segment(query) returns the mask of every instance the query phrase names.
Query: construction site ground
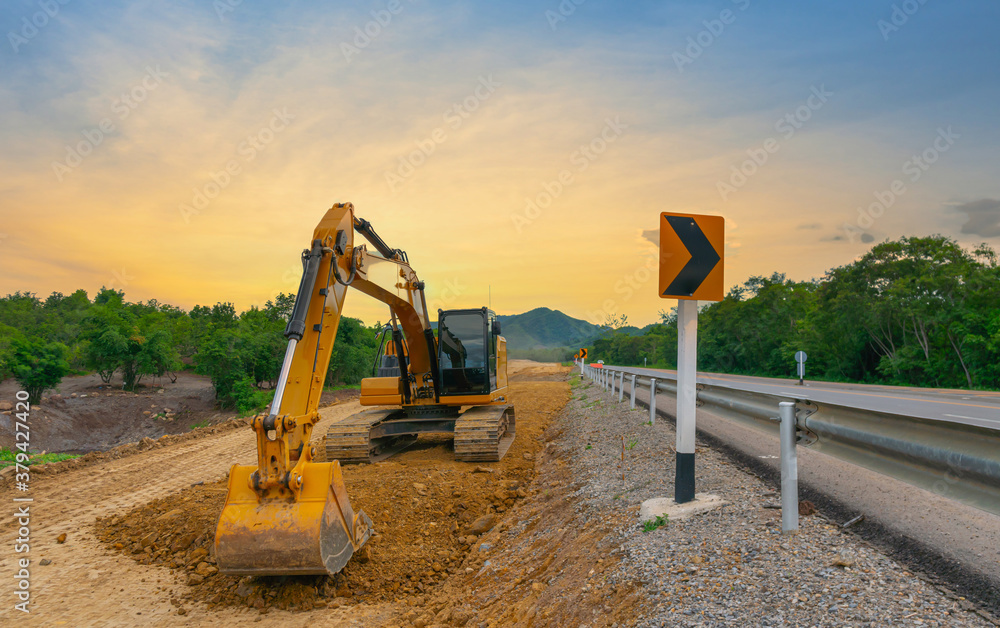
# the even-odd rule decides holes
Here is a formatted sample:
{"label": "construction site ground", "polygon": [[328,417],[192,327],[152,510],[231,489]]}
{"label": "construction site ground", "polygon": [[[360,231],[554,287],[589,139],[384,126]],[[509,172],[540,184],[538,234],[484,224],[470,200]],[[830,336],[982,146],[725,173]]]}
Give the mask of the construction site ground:
{"label": "construction site ground", "polygon": [[[233,420],[185,434],[145,440],[108,452],[34,469],[31,480],[31,613],[15,611],[12,586],[0,610],[0,623],[46,626],[152,625],[157,626],[550,626],[957,625],[986,626],[991,621],[952,593],[932,586],[818,514],[805,517],[799,537],[780,536],[772,488],[713,451],[699,446],[698,485],[719,493],[731,503],[718,511],[644,532],[636,517],[641,500],[669,494],[673,474],[670,425],[647,425],[642,411],[632,411],[563,366],[511,361],[511,395],[517,411],[517,438],[505,459],[497,463],[456,463],[448,439],[427,438],[387,461],[344,467],[344,477],[353,505],[372,516],[377,534],[337,577],[239,578],[217,574],[211,546],[215,525],[225,497],[228,467],[255,462],[255,440],[244,420]],[[355,399],[342,399],[322,409],[317,442],[329,424],[362,409]],[[0,553],[0,573],[15,574],[18,554]],[[0,486],[6,504],[20,495],[7,477]],[[5,516],[1,530],[6,539],[16,536],[17,524]]]}
{"label": "construction site ground", "polygon": [[[239,420],[181,435],[123,447],[125,453],[92,454],[88,462],[71,461],[34,468],[31,483],[31,614],[13,610],[14,599],[0,607],[0,620],[50,626],[254,624],[376,626],[451,624],[516,625],[542,613],[550,624],[576,625],[575,615],[591,613],[578,600],[602,537],[590,523],[577,532],[564,527],[573,519],[573,500],[553,499],[571,481],[563,465],[554,460],[542,463],[548,428],[557,420],[569,398],[568,367],[513,361],[510,368],[512,396],[517,412],[517,439],[503,462],[483,464],[455,462],[448,439],[424,439],[394,458],[377,464],[345,466],[344,476],[353,504],[374,518],[377,535],[337,578],[313,577],[243,579],[215,574],[210,542],[225,495],[225,478],[232,463],[252,464],[255,459],[254,433]],[[518,561],[498,576],[489,563],[491,555],[514,550],[508,544],[511,527],[525,520],[524,511],[541,506],[532,533],[519,534]],[[322,435],[327,424],[363,409],[351,399],[324,408],[315,434]],[[17,555],[9,551],[0,558],[0,572],[14,574]],[[7,503],[19,495],[8,477],[1,490]],[[15,521],[5,517],[2,534],[9,539],[17,534]],[[540,583],[559,571],[561,583],[546,590]],[[603,595],[592,603],[601,608],[612,600]],[[616,623],[612,613],[600,625]]]}

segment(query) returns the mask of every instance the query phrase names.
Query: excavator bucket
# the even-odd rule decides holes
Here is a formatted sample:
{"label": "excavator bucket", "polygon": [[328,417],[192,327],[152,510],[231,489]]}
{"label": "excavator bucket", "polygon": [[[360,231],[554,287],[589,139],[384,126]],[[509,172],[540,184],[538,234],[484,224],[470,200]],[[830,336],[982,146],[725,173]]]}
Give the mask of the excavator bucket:
{"label": "excavator bucket", "polygon": [[220,573],[238,575],[290,575],[335,574],[345,566],[355,551],[359,550],[372,534],[372,521],[363,511],[353,512],[344,484],[339,463],[310,463],[303,467],[301,490],[297,499],[286,488],[283,495],[273,499],[259,499],[251,484],[255,466],[233,466],[229,478],[227,499],[218,523],[215,541],[215,554]]}

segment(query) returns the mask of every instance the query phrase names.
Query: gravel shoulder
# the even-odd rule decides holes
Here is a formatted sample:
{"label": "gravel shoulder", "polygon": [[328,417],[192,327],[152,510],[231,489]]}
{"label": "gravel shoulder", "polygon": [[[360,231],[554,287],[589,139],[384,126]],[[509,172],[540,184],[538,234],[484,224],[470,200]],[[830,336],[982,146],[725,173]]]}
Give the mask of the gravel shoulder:
{"label": "gravel shoulder", "polygon": [[638,508],[645,499],[672,496],[675,433],[666,420],[648,425],[648,410],[629,411],[627,402],[619,404],[598,386],[585,379],[575,389],[564,420],[574,475],[582,484],[579,493],[587,507],[606,512],[616,523],[614,535],[623,555],[616,579],[638,581],[647,595],[638,610],[637,626],[875,626],[898,625],[955,626],[994,626],[987,616],[950,592],[933,585],[820,514],[802,517],[799,534],[790,536],[780,534],[780,510],[772,507],[781,502],[772,485],[744,471],[722,454],[698,441],[697,492],[717,494],[729,503],[721,509],[644,533],[638,523]]}

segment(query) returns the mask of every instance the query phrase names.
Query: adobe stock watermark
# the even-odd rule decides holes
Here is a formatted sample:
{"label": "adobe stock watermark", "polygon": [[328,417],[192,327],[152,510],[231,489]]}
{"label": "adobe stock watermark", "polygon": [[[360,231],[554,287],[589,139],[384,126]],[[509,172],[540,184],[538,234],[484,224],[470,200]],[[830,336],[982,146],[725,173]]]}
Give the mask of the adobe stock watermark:
{"label": "adobe stock watermark", "polygon": [[396,170],[386,170],[383,175],[390,192],[395,192],[397,187],[407,182],[420,166],[424,165],[440,145],[447,141],[448,137],[447,127],[456,132],[503,84],[493,79],[492,73],[486,77],[480,76],[477,85],[469,96],[445,110],[442,117],[445,126],[437,127],[424,138],[414,142],[416,148],[405,155],[399,156]]}
{"label": "adobe stock watermark", "polygon": [[[687,45],[682,52],[676,51],[672,54],[672,58],[679,72],[684,72],[685,66],[693,64],[697,59],[701,57],[705,50],[712,46],[729,26],[736,22],[738,13],[728,8],[722,10],[715,19],[705,20],[701,23],[706,27],[695,35],[687,37]],[[741,13],[751,6],[751,0],[730,0]]]}
{"label": "adobe stock watermark", "polygon": [[244,166],[254,161],[276,139],[277,135],[289,126],[296,116],[288,112],[287,107],[273,110],[271,119],[256,131],[248,135],[237,147],[236,155],[225,163],[222,168],[209,174],[211,180],[199,187],[194,188],[190,202],[179,204],[179,212],[186,224],[190,224],[192,216],[200,215],[243,172]]}
{"label": "adobe stock watermark", "polygon": [[558,24],[564,22],[576,12],[577,8],[586,2],[586,0],[561,0],[555,10],[546,10],[544,14],[550,28],[554,32],[557,30]]}
{"label": "adobe stock watermark", "polygon": [[937,135],[930,145],[920,153],[912,156],[901,166],[901,171],[905,178],[896,178],[883,190],[873,192],[875,201],[867,207],[858,207],[855,224],[845,223],[843,227],[850,242],[865,241],[865,236],[874,223],[883,216],[888,209],[894,206],[898,199],[908,192],[907,179],[911,185],[917,183],[954,145],[961,136],[953,131],[951,126],[937,129]]}
{"label": "adobe stock watermark", "polygon": [[21,18],[20,29],[8,31],[8,39],[15,54],[19,54],[21,47],[39,35],[40,31],[46,27],[60,12],[62,6],[68,5],[71,0],[38,0],[37,5],[40,10]]}
{"label": "adobe stock watermark", "polygon": [[791,139],[812,119],[813,115],[823,107],[835,93],[827,90],[822,83],[819,87],[813,86],[809,97],[799,106],[778,119],[774,124],[775,130],[780,134],[780,138],[770,137],[763,141],[760,146],[748,149],[746,152],[749,158],[738,164],[732,165],[728,181],[722,180],[717,181],[716,187],[723,201],[727,201],[732,193],[743,187],[769,160],[771,156],[779,152],[783,142]]}
{"label": "adobe stock watermark", "polygon": [[[118,130],[111,116],[101,119],[96,126],[79,131],[84,138],[74,145],[66,145],[65,159],[61,161],[52,161],[51,166],[59,183],[64,182],[65,176],[81,165],[85,159],[94,153],[96,149],[104,143],[109,135]],[[146,74],[130,88],[112,101],[111,109],[119,121],[125,121],[133,111],[148,99],[150,93],[158,88],[170,75],[157,66],[145,66]]]}
{"label": "adobe stock watermark", "polygon": [[[552,205],[575,181],[574,171],[565,167],[557,175],[555,179],[542,183],[542,190],[532,198],[525,198],[525,206],[522,211],[513,213],[511,217],[515,230],[520,234],[525,226],[532,224],[540,217],[543,211]],[[604,127],[591,141],[581,146],[569,156],[569,160],[579,174],[584,172],[607,151],[610,145],[617,141],[629,126],[620,121],[620,115],[613,118],[606,118]]]}
{"label": "adobe stock watermark", "polygon": [[243,0],[214,0],[213,7],[221,23],[225,21],[225,15],[232,12],[243,3]]}
{"label": "adobe stock watermark", "polygon": [[444,310],[449,308],[467,292],[468,288],[465,284],[462,284],[460,279],[456,277],[449,280],[445,281],[443,289],[439,291],[441,295],[434,299],[430,308],[428,315],[439,310]]}
{"label": "adobe stock watermark", "polygon": [[128,287],[135,278],[134,276],[130,275],[124,267],[120,270],[113,270],[111,280],[107,283],[107,288],[111,290],[123,290]]}
{"label": "adobe stock watermark", "polygon": [[[395,17],[404,11],[405,7],[401,0],[389,0],[384,9],[375,9],[370,12],[372,19],[360,26],[354,26],[354,37],[349,41],[341,42],[340,49],[346,61],[350,63],[353,57],[358,55],[383,33],[385,28],[389,26]],[[415,0],[406,0],[411,4]]]}
{"label": "adobe stock watermark", "polygon": [[953,492],[953,487],[961,483],[973,470],[973,469],[961,463],[966,458],[961,452],[948,452],[946,462],[948,469],[943,472],[941,479],[934,482],[931,489],[932,492],[942,497],[950,497]]}
{"label": "adobe stock watermark", "polygon": [[631,272],[627,273],[615,283],[613,290],[618,297],[605,299],[601,305],[602,309],[588,312],[587,317],[590,322],[596,325],[601,325],[610,317],[615,315],[621,305],[630,301],[637,292],[643,289],[655,277],[658,281],[659,251],[656,247],[646,252],[644,262]]}
{"label": "adobe stock watermark", "polygon": [[893,4],[891,13],[888,20],[883,19],[879,19],[876,24],[885,42],[889,41],[890,34],[897,32],[909,22],[910,18],[916,14],[929,0],[905,0],[898,4]]}

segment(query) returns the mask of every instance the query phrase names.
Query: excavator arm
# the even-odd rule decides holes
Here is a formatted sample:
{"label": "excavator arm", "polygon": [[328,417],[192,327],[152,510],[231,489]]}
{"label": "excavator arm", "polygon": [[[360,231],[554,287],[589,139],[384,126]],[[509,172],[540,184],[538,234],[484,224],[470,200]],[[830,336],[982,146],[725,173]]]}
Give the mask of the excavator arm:
{"label": "excavator arm", "polygon": [[[348,288],[352,287],[388,305],[400,328],[393,331],[402,372],[402,394],[406,403],[413,399],[438,400],[436,341],[427,315],[423,284],[409,265],[405,252],[387,246],[366,221],[355,217],[353,204],[345,203],[333,206],[316,227],[310,246],[302,253],[303,273],[293,312],[285,332],[288,343],[270,412],[255,417],[251,423],[257,437],[257,466],[235,465],[230,472],[228,497],[217,528],[215,549],[219,568],[222,573],[268,575],[337,573],[372,534],[372,523],[364,512],[355,513],[347,496],[338,462],[314,463],[315,449],[309,445],[314,426],[319,420],[318,408]],[[355,242],[355,234],[362,234],[380,255],[369,254],[366,245]],[[405,351],[401,344],[405,334]]]}

